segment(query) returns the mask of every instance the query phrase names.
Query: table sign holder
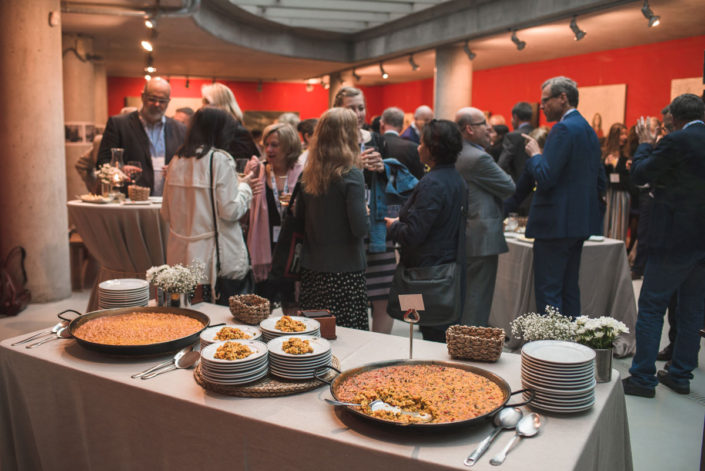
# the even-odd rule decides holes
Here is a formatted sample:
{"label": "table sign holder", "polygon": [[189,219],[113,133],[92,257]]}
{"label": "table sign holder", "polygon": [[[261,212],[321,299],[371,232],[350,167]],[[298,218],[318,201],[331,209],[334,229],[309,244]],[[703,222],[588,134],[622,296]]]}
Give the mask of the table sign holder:
{"label": "table sign holder", "polygon": [[422,294],[407,294],[405,295],[399,295],[400,308],[406,311],[402,319],[408,323],[409,323],[409,340],[410,344],[409,359],[413,359],[413,325],[419,322],[421,318],[418,311],[425,311]]}
{"label": "table sign holder", "polygon": [[413,326],[420,321],[420,314],[414,309],[408,309],[405,313],[403,318],[405,322],[409,323],[409,360],[413,359]]}

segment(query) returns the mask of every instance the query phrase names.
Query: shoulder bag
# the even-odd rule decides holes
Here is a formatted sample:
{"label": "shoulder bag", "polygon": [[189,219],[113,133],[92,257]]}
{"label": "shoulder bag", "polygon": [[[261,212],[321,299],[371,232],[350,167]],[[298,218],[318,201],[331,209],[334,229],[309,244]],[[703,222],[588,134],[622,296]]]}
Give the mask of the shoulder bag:
{"label": "shoulder bag", "polygon": [[31,292],[26,288],[27,278],[24,263],[26,252],[24,248],[20,246],[15,246],[8,254],[2,266],[0,266],[0,314],[10,316],[15,316],[25,309],[31,300]]}

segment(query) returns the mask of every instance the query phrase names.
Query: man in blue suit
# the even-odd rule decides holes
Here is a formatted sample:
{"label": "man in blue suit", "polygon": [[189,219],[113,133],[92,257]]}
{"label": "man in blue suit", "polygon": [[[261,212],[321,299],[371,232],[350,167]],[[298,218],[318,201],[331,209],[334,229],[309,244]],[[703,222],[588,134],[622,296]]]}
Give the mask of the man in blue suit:
{"label": "man in blue suit", "polygon": [[[700,343],[698,330],[703,328],[703,315],[705,308],[705,126],[703,120],[705,105],[700,97],[692,94],[684,94],[675,98],[669,106],[676,130],[661,139],[657,146],[643,118],[637,124],[640,145],[635,153],[631,169],[632,181],[638,184],[651,183],[654,193],[648,237],[648,254],[641,292],[639,297],[636,330],[637,349],[630,370],[631,376],[622,380],[625,394],[654,398],[656,385],[660,382],[679,394],[689,394],[693,370],[697,365]],[[654,374],[665,311],[674,292],[678,298],[676,317],[678,327],[674,343],[670,368]]]}
{"label": "man in blue suit", "polygon": [[566,316],[580,316],[580,297],[578,281],[580,261],[583,243],[590,235],[602,233],[601,220],[601,203],[606,187],[606,179],[601,161],[601,152],[597,137],[591,126],[576,109],[578,102],[578,90],[575,82],[565,77],[553,77],[542,84],[541,106],[548,121],[557,121],[549,133],[542,154],[536,141],[525,134],[527,155],[533,156],[526,162],[526,169],[536,182],[536,190],[531,206],[526,231],[526,237],[535,238],[533,255],[535,296],[538,312],[544,312],[546,306],[553,306]]}

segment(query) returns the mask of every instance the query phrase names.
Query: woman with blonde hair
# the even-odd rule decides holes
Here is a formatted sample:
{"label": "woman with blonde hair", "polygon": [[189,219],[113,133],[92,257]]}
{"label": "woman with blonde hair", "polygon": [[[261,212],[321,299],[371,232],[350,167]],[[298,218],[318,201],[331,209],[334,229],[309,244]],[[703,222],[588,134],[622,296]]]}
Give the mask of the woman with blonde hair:
{"label": "woman with blonde hair", "polygon": [[201,89],[203,105],[219,108],[229,113],[237,121],[237,125],[234,129],[230,145],[227,150],[234,159],[245,158],[249,159],[253,156],[259,156],[260,153],[250,133],[243,125],[243,113],[238,104],[232,91],[225,85],[221,83],[204,84]]}
{"label": "woman with blonde hair", "polygon": [[315,129],[305,168],[302,175],[300,197],[296,199],[294,211],[297,216],[305,221],[305,234],[301,262],[301,286],[300,305],[302,309],[328,309],[336,318],[337,325],[364,330],[369,328],[367,309],[368,302],[365,275],[366,259],[364,239],[368,232],[369,222],[365,199],[364,177],[360,167],[360,152],[358,126],[355,114],[348,109],[332,108],[322,115]]}

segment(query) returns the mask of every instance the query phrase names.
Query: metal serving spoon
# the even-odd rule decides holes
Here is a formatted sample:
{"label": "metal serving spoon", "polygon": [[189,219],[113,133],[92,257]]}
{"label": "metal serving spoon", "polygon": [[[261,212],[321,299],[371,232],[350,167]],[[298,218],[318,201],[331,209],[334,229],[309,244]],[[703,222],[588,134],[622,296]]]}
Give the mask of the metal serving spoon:
{"label": "metal serving spoon", "polygon": [[[398,407],[389,404],[379,399],[373,401],[368,405],[371,411],[375,412],[381,410],[407,415],[423,419],[425,421],[429,421],[433,419],[430,415],[416,412],[406,411]],[[343,402],[325,398],[325,401],[333,405],[346,406],[353,406],[362,407],[362,404]]]}
{"label": "metal serving spoon", "polygon": [[502,430],[515,428],[522,417],[524,413],[518,408],[507,407],[500,410],[494,417],[495,428],[478,446],[465,460],[464,463],[467,466],[473,466],[486,451],[494,440]]}
{"label": "metal serving spoon", "polygon": [[174,364],[182,357],[187,353],[193,350],[193,345],[189,345],[181,350],[172,358],[153,366],[148,369],[136,374],[130,376],[134,379],[145,375],[171,364]]}
{"label": "metal serving spoon", "polygon": [[68,339],[72,337],[69,331],[68,327],[62,327],[57,331],[55,336],[52,336],[35,343],[30,344],[25,347],[29,349],[37,347],[54,340],[61,339]]}
{"label": "metal serving spoon", "polygon": [[56,334],[62,328],[68,326],[69,321],[62,321],[58,323],[50,330],[40,332],[29,337],[14,343],[10,345],[13,346],[26,343],[47,335]]}
{"label": "metal serving spoon", "polygon": [[152,378],[160,374],[177,369],[187,369],[195,366],[200,360],[200,351],[189,351],[177,360],[173,364],[158,370],[142,376],[141,375],[141,379],[144,380]]}
{"label": "metal serving spoon", "polygon": [[542,424],[541,417],[538,413],[531,413],[520,420],[516,427],[516,434],[512,439],[505,447],[502,451],[490,460],[490,463],[495,466],[501,465],[504,461],[508,453],[515,443],[523,437],[531,437],[537,434]]}

